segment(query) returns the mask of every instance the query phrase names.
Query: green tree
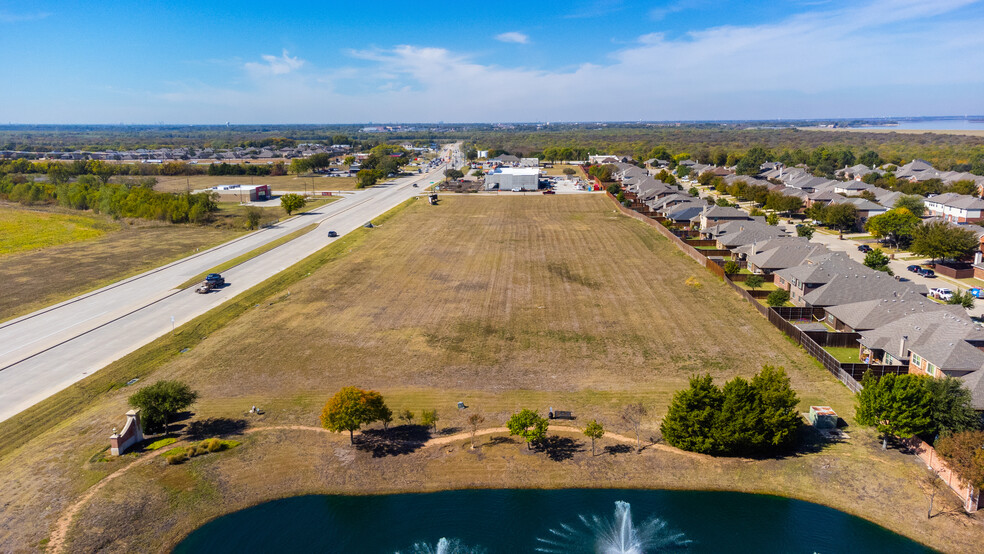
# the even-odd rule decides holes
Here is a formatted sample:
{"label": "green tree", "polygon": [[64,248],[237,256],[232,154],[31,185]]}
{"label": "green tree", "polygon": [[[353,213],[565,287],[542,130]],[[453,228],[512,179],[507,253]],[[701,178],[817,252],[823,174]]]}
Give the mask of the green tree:
{"label": "green tree", "polygon": [[732,275],[736,274],[740,272],[741,268],[739,263],[733,260],[729,260],[723,265],[723,269],[726,275]]}
{"label": "green tree", "polygon": [[969,430],[955,433],[949,436],[944,437],[936,441],[935,448],[955,473],[976,488],[984,488],[984,431],[978,430]]}
{"label": "green tree", "polygon": [[247,206],[245,212],[245,225],[247,229],[254,230],[258,227],[262,217],[262,210],[255,206]]}
{"label": "green tree", "polygon": [[302,195],[291,193],[281,195],[281,206],[289,216],[295,211],[302,209],[306,206],[307,201]]}
{"label": "green tree", "polygon": [[780,307],[789,302],[790,296],[788,291],[783,289],[778,289],[769,293],[769,294],[766,298],[766,304],[771,307]]}
{"label": "green tree", "polygon": [[595,456],[595,443],[596,439],[601,439],[604,435],[605,432],[603,426],[595,420],[588,422],[584,431],[585,436],[591,439],[592,451],[592,456]]}
{"label": "green tree", "polygon": [[688,190],[688,194],[691,196],[695,197],[699,197],[699,190],[695,187],[690,187]]}
{"label": "green tree", "polygon": [[379,174],[376,170],[370,169],[361,169],[356,174],[356,184],[357,188],[365,188],[373,186],[378,182]]}
{"label": "green tree", "polygon": [[346,156],[343,160],[342,164],[346,166],[350,166],[354,164],[356,159],[355,156]]}
{"label": "green tree", "polygon": [[321,423],[324,428],[334,432],[348,431],[350,435],[350,443],[354,443],[354,431],[359,429],[364,425],[385,419],[387,413],[392,414],[386,406],[381,395],[375,391],[368,391],[353,387],[344,387],[335,394],[324,406],[321,415]]}
{"label": "green tree", "polygon": [[973,309],[975,304],[975,297],[968,291],[956,290],[946,302],[952,305],[959,305],[967,309]]}
{"label": "green tree", "polygon": [[755,290],[763,285],[765,281],[763,277],[757,274],[749,275],[745,282],[745,283],[750,289]]}
{"label": "green tree", "polygon": [[197,400],[199,394],[192,390],[186,383],[175,380],[163,380],[141,389],[128,398],[129,405],[140,409],[143,428],[148,432],[153,432],[159,429],[166,433],[168,432],[168,422],[173,415],[187,408]]}
{"label": "green tree", "polygon": [[815,226],[808,224],[803,224],[796,227],[797,236],[807,238],[808,240],[811,239],[815,231]]}
{"label": "green tree", "polygon": [[925,382],[931,396],[930,417],[934,433],[943,436],[963,431],[981,429],[981,416],[973,409],[971,391],[963,385],[959,379],[948,376],[940,379],[931,379]]}
{"label": "green tree", "polygon": [[404,421],[406,425],[411,425],[415,416],[413,412],[408,409],[403,409],[398,416],[400,420]]}
{"label": "green tree", "polygon": [[711,432],[712,448],[708,453],[747,455],[759,450],[764,442],[763,429],[759,424],[760,408],[756,392],[748,382],[739,376],[727,382],[722,390],[723,400],[715,415]]}
{"label": "green tree", "polygon": [[711,453],[718,450],[714,438],[714,427],[717,416],[724,401],[724,393],[714,384],[710,374],[701,377],[695,376],[690,378],[690,387],[675,393],[661,427],[662,434],[669,444],[681,449],[701,453]]}
{"label": "green tree", "polygon": [[768,225],[773,226],[777,226],[779,222],[780,218],[778,212],[770,212],[766,217],[766,221]]}
{"label": "green tree", "polygon": [[872,217],[865,223],[865,229],[877,238],[886,238],[897,248],[901,247],[902,242],[907,244],[912,237],[914,232],[921,222],[920,218],[904,207],[891,210],[883,214]]}
{"label": "green tree", "polygon": [[576,170],[570,167],[566,167],[562,170],[563,174],[569,178],[576,174]]}
{"label": "green tree", "polygon": [[958,260],[968,256],[981,246],[973,231],[942,221],[931,221],[922,223],[913,231],[913,240],[909,250],[914,253],[934,259],[953,259]]}
{"label": "green tree", "polygon": [[289,172],[298,175],[310,171],[310,166],[308,160],[304,158],[295,158],[291,160],[289,168]]}
{"label": "green tree", "polygon": [[872,269],[879,271],[890,271],[888,268],[889,259],[880,248],[875,248],[868,252],[865,257],[863,264]]}
{"label": "green tree", "polygon": [[434,432],[437,432],[437,423],[440,419],[437,410],[424,410],[421,414],[421,424],[428,428],[433,427]]}
{"label": "green tree", "polygon": [[463,178],[464,176],[463,172],[457,169],[448,169],[444,171],[445,178],[455,180]]}
{"label": "green tree", "polygon": [[765,442],[761,448],[765,450],[790,444],[795,437],[800,421],[800,417],[796,408],[800,401],[791,386],[790,380],[783,367],[764,365],[761,371],[752,378],[751,383],[752,388],[756,391],[760,408],[757,422],[762,428],[761,434]]}
{"label": "green tree", "polygon": [[858,212],[857,208],[854,204],[846,203],[840,203],[827,206],[823,213],[824,215],[824,223],[841,231],[852,229],[857,225],[858,217]]}
{"label": "green tree", "polygon": [[916,194],[904,194],[895,201],[895,206],[892,208],[899,209],[904,208],[917,217],[921,217],[926,215],[926,205],[923,201],[923,197]]}
{"label": "green tree", "polygon": [[926,382],[929,377],[912,374],[895,375],[890,373],[877,379],[869,370],[862,380],[862,391],[856,396],[857,414],[856,419],[859,424],[874,427],[883,435],[883,449],[887,447],[887,439],[889,435],[904,438],[929,430],[932,426],[930,415],[932,396]]}
{"label": "green tree", "polygon": [[528,409],[524,409],[512,415],[506,424],[509,431],[510,435],[517,435],[523,438],[527,442],[528,450],[532,448],[532,443],[541,441],[545,439],[549,421],[545,418],[541,417],[536,411]]}
{"label": "green tree", "polygon": [[616,182],[608,185],[606,189],[609,194],[616,196],[620,193],[622,189],[620,184]]}

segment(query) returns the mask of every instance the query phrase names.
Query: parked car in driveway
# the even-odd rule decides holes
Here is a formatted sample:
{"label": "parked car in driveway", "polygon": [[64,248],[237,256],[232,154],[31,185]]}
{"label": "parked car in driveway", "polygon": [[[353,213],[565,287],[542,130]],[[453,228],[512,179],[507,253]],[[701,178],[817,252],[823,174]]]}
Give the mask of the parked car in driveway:
{"label": "parked car in driveway", "polygon": [[950,288],[940,287],[931,290],[929,295],[940,300],[946,301],[950,300],[953,296],[953,292]]}
{"label": "parked car in driveway", "polygon": [[935,278],[935,273],[933,270],[924,268],[920,268],[918,272],[919,275],[923,277],[930,278]]}
{"label": "parked car in driveway", "polygon": [[919,273],[922,268],[918,265],[908,265],[906,269],[911,272],[915,273]]}

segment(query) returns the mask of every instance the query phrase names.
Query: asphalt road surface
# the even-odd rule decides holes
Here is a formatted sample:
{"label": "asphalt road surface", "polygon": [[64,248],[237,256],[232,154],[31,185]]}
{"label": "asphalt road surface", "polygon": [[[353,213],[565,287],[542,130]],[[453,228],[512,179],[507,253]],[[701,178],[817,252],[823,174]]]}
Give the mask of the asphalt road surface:
{"label": "asphalt road surface", "polygon": [[[330,230],[342,236],[418,194],[432,182],[442,178],[445,165],[431,172],[399,179],[352,194],[329,204],[211,249],[28,315],[0,324],[0,422],[10,417],[91,374],[112,362],[269,278],[337,240],[327,236]],[[181,291],[175,288],[194,276],[313,223],[318,225],[316,229],[224,272],[227,286],[204,295],[195,293],[193,287]]]}

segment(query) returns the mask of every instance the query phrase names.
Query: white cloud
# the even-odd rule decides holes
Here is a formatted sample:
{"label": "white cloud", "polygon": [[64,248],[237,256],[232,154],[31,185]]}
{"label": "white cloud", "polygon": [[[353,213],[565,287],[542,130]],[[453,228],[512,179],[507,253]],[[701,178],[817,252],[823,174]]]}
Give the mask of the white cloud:
{"label": "white cloud", "polygon": [[290,57],[287,50],[284,49],[281,56],[265,55],[261,56],[265,63],[249,62],[244,65],[247,71],[256,76],[275,75],[282,75],[290,73],[302,67],[305,62],[297,57]]}
{"label": "white cloud", "polygon": [[529,37],[525,34],[518,32],[512,31],[514,32],[506,32],[495,36],[496,40],[503,42],[509,43],[526,44],[529,42]]}
{"label": "white cloud", "polygon": [[639,36],[628,46],[612,52],[604,63],[580,64],[570,69],[511,67],[479,62],[476,56],[443,48],[408,45],[347,52],[351,62],[340,67],[318,68],[286,53],[241,65],[251,78],[236,84],[184,84],[157,96],[150,120],[201,122],[223,121],[314,122],[414,121],[532,121],[746,119],[915,115],[981,112],[980,98],[984,98],[984,35],[980,16],[954,12],[969,0],[875,0],[869,3],[799,15],[754,25],[702,28],[681,36],[656,33]]}

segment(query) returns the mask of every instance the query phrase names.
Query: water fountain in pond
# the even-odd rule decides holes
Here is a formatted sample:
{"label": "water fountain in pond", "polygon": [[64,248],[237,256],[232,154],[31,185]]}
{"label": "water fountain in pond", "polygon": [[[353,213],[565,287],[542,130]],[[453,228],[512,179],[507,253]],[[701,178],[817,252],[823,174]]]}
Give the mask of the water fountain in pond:
{"label": "water fountain in pond", "polygon": [[485,550],[479,548],[469,547],[462,544],[460,540],[454,539],[441,538],[437,543],[433,545],[426,543],[416,543],[408,550],[408,554],[484,554]]}
{"label": "water fountain in pond", "polygon": [[596,515],[589,517],[579,516],[581,524],[561,524],[559,529],[551,529],[549,538],[538,538],[537,551],[546,553],[567,554],[581,553],[586,554],[641,554],[686,548],[690,543],[683,534],[668,529],[665,521],[654,517],[647,520],[637,526],[633,523],[629,503],[622,501],[616,501],[614,515],[611,519]]}

